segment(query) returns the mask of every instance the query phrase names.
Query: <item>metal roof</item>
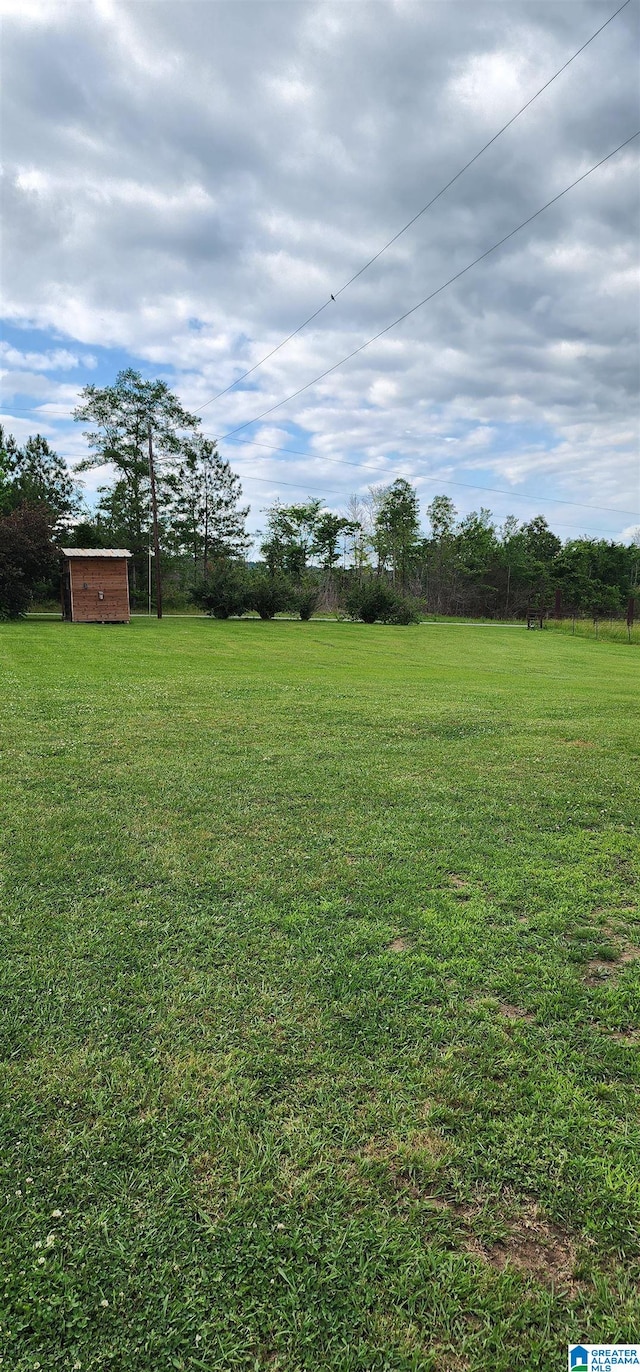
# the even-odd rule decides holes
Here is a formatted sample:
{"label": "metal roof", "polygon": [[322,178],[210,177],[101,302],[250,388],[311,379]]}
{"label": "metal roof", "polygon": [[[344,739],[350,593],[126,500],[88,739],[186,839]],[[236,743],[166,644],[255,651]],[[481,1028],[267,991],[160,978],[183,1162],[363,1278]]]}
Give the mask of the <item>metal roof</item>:
{"label": "metal roof", "polygon": [[91,548],[87,549],[77,548],[62,548],[61,550],[64,556],[68,558],[128,558],[132,556],[131,551],[124,549],[101,549]]}

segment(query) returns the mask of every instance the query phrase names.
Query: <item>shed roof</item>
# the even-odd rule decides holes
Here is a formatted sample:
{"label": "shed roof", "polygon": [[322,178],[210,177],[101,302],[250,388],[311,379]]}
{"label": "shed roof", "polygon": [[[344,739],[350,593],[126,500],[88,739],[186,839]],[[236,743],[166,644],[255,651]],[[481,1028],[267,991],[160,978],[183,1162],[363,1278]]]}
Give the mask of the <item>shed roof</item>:
{"label": "shed roof", "polygon": [[87,549],[77,548],[62,548],[63,555],[68,558],[128,558],[132,556],[131,551],[124,549],[101,549],[91,548]]}

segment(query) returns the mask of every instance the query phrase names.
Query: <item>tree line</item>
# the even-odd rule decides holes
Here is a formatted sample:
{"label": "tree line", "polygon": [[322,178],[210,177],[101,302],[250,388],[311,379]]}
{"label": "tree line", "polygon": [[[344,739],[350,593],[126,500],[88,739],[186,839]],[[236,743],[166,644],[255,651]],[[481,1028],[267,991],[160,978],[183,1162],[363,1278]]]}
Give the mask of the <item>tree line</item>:
{"label": "tree line", "polygon": [[155,609],[161,615],[163,594],[172,607],[194,602],[220,618],[252,610],[266,619],[286,609],[308,618],[318,606],[372,621],[410,622],[422,613],[509,618],[530,612],[617,617],[627,614],[640,579],[640,539],[629,545],[587,537],[561,541],[541,514],[523,522],[509,515],[500,527],[486,507],[460,518],[450,497],[437,494],[425,508],[429,532],[425,533],[417,489],[405,477],[370,489],[366,496],[352,496],[342,512],[331,511],[321,499],[269,505],[253,560],[240,481],[214,443],[199,432],[199,418],[185,410],[163,381],[146,381],[132,369],[120,372],[111,387],[85,386],[74,418],[85,426],[88,455],[75,469],[78,473],[110,464],[112,480],[99,488],[96,508],[89,512],[65,463],[39,434],[21,446],[0,428],[0,617],[22,614],[33,597],[55,596],[61,544],[96,548],[120,546],[131,550],[131,594],[134,607],[148,604],[150,547],[154,547],[152,590]]}

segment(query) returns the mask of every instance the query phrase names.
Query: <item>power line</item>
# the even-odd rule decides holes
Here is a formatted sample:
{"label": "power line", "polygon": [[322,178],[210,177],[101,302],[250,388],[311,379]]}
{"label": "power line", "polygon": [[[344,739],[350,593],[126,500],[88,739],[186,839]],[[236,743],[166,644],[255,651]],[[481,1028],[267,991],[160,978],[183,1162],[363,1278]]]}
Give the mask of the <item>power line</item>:
{"label": "power line", "polygon": [[[640,518],[640,511],[573,501],[563,498],[542,495],[531,496],[501,488],[496,488],[423,473],[407,472],[396,467],[387,467],[383,470],[370,463],[354,462],[342,457],[338,458],[316,453],[265,443],[254,438],[240,438],[233,436],[229,441],[250,446],[256,446],[272,452],[301,457],[310,460],[349,466],[357,470],[371,471],[383,479],[389,476],[401,476],[414,481],[419,479],[443,485],[448,485],[490,494],[502,495],[510,499],[534,504],[547,503],[557,503],[576,508],[592,510],[596,512],[603,511]],[[269,484],[293,486],[297,489],[308,483],[284,483],[275,478]],[[323,487],[312,488],[343,496],[343,492]],[[26,411],[20,407],[12,407],[20,411],[39,414],[39,410],[30,409]],[[215,434],[202,431],[203,437],[218,438]],[[244,479],[269,482],[265,479],[252,476]],[[52,416],[52,418],[62,418],[65,416]]]}
{"label": "power line", "polygon": [[[325,487],[310,486],[305,480],[297,483],[281,481],[278,477],[273,479],[257,477],[252,474],[245,476],[240,473],[242,480],[246,482],[251,481],[267,485],[271,487],[285,487],[297,490],[316,491],[325,494],[334,494],[344,498],[344,492]],[[613,538],[619,537],[618,531],[592,528],[588,526],[569,523],[557,519],[554,523],[555,527],[576,530],[586,533],[593,533],[601,536],[608,534]],[[438,478],[429,478],[435,481]]]}
{"label": "power line", "polygon": [[[333,365],[291,394],[251,419],[222,435],[209,435],[220,442],[235,439],[235,435],[258,421],[298,396],[338,369],[425,305],[509,240],[638,137],[640,131],[636,131],[613,150],[515,228],[422,300],[338,362]],[[512,499],[532,500],[537,498],[523,496],[502,490],[439,478],[424,477],[428,480],[505,495]],[[619,511],[611,507],[598,507],[551,497],[540,497],[546,501],[596,509],[607,509],[611,512],[636,515],[636,511]],[[288,452],[294,454],[296,450],[275,447],[252,440],[240,440],[277,451]],[[323,458],[330,462],[339,462],[355,467],[364,467],[371,464],[352,463],[345,459]],[[22,412],[39,413],[35,409],[26,407]],[[299,453],[300,456],[309,457],[309,453]],[[64,418],[64,416],[50,416],[54,418]]]}
{"label": "power line", "polygon": [[198,407],[194,412],[199,412],[226,394],[269,360],[321,314],[329,305],[333,303],[443,196],[446,192],[549,87],[620,13],[631,1],[625,1],[535,93],[430,200],[333,294],[295,329],[254,365],[246,370],[231,383]]}
{"label": "power line", "polygon": [[[512,500],[522,500],[532,503],[557,503],[577,508],[592,510],[596,512],[604,511],[624,515],[640,517],[640,511],[630,510],[572,501],[567,499],[542,495],[531,496],[506,490],[502,488],[496,488],[420,473],[408,473],[397,468],[387,468],[383,471],[372,464],[353,462],[345,458],[334,458],[264,443],[252,438],[248,439],[232,438],[233,442],[261,447],[274,452],[304,457],[308,460],[316,460],[375,472],[381,478],[388,476],[401,476],[414,481],[418,478],[439,484],[450,485],[476,491],[502,495]],[[205,435],[215,439],[215,435]]]}
{"label": "power line", "polygon": [[469,271],[503,245],[607,162],[640,135],[638,130],[566,187],[507,234],[452,276],[435,290],[339,361],[284,398],[225,434],[216,436],[221,441],[230,437],[262,419],[303,393],[334,372],[423,307]]}

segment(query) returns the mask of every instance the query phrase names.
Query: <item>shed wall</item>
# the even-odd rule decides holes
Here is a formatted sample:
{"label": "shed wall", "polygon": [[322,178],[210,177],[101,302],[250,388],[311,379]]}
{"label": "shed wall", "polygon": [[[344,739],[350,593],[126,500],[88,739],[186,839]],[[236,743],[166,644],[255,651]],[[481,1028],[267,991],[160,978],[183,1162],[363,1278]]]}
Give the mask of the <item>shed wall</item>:
{"label": "shed wall", "polygon": [[93,557],[89,558],[69,558],[68,563],[70,579],[72,619],[76,622],[129,622],[130,614],[127,559]]}

